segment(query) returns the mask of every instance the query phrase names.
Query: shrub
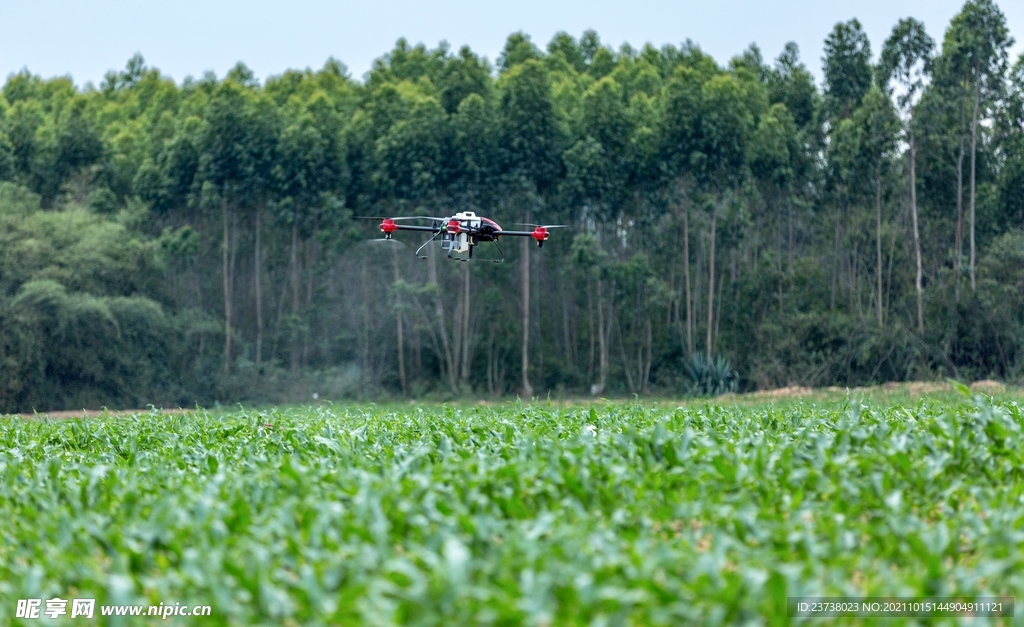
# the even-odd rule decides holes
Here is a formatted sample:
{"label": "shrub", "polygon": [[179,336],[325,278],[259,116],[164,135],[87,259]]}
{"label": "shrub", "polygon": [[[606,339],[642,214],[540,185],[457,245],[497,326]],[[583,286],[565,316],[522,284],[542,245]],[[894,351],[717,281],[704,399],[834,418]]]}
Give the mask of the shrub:
{"label": "shrub", "polygon": [[694,354],[685,365],[685,370],[690,382],[688,386],[688,393],[697,396],[714,396],[737,391],[738,385],[738,374],[733,368],[730,360],[721,356],[712,356],[709,360],[702,354]]}

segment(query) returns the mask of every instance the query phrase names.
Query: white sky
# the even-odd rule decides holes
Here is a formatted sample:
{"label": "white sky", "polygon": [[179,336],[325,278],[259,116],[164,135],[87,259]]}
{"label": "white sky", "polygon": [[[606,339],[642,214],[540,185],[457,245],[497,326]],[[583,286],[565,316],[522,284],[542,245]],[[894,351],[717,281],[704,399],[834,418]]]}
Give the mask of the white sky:
{"label": "white sky", "polygon": [[[797,41],[805,64],[820,81],[823,39],[836,22],[856,17],[863,23],[876,56],[897,19],[910,15],[921,20],[938,43],[950,20],[963,3],[959,0],[866,0],[840,3],[817,0],[675,0],[590,1],[526,0],[499,2],[456,0],[369,0],[218,1],[176,0],[164,3],[151,0],[0,0],[0,79],[23,68],[45,77],[70,74],[78,85],[98,84],[107,70],[120,70],[134,53],[141,52],[148,63],[178,81],[211,70],[221,77],[238,61],[245,62],[261,80],[288,69],[319,68],[330,55],[343,61],[355,78],[361,78],[375,59],[391,49],[399,37],[433,46],[446,39],[455,50],[463,44],[494,61],[509,34],[522,29],[543,49],[556,31],[564,30],[577,37],[588,27],[597,30],[603,42],[617,47],[625,41],[638,48],[645,43],[678,45],[689,37],[722,63],[756,41],[768,61],[774,60],[788,40]],[[1024,47],[1024,1],[998,0],[1016,42],[1012,52],[1014,59]]]}

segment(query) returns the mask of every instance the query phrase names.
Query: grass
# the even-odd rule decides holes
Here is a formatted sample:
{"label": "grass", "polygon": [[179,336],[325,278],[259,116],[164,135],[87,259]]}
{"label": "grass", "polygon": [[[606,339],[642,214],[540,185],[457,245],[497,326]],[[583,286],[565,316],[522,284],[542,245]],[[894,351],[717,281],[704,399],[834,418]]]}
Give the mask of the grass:
{"label": "grass", "polygon": [[[321,407],[50,421],[0,418],[0,624],[12,623],[17,598],[96,597],[98,604],[211,604],[210,619],[178,619],[178,624],[273,625],[503,625],[792,624],[786,616],[786,596],[871,595],[1014,595],[1024,589],[1024,410],[1016,399],[972,396],[962,395],[804,398],[757,403],[534,405],[431,407]],[[909,619],[876,619],[875,624],[912,624]]]}

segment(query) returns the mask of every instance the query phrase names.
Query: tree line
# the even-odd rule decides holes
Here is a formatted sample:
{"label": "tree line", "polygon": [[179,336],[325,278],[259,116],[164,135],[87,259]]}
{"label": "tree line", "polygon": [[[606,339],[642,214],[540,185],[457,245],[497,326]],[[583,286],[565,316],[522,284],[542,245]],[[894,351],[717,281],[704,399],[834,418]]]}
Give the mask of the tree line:
{"label": "tree line", "polygon": [[[817,85],[791,42],[771,64],[754,45],[722,65],[689,40],[680,46],[608,47],[590,30],[578,39],[560,32],[543,49],[522,32],[511,35],[494,65],[469,50],[398,43],[358,82],[333,58],[319,70],[289,71],[260,83],[241,62],[220,80],[211,73],[176,84],[137,55],[95,87],[21,72],[7,77],[0,105],[0,412],[105,405],[280,401],[326,397],[682,393],[708,371],[742,389],[800,385],[852,385],[936,377],[1021,379],[1024,375],[1024,57],[1012,61],[1005,17],[991,0],[968,0],[936,43],[917,19],[901,19],[876,54],[857,19],[836,24],[825,40],[822,85]],[[473,263],[450,263],[433,247],[424,261],[412,254],[422,241],[404,233],[388,243],[363,216],[444,216],[473,210],[511,228],[514,223],[567,224],[542,249],[503,240],[504,251],[481,246]]]}

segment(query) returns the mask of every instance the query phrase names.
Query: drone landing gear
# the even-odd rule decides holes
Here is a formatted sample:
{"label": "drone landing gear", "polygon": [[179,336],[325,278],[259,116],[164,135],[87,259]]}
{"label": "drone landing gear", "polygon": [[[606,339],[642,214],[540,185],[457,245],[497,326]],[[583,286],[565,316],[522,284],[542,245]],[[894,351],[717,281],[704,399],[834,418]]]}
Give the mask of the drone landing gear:
{"label": "drone landing gear", "polygon": [[502,263],[504,260],[504,255],[502,250],[498,244],[496,240],[492,240],[492,242],[498,250],[499,254],[501,255],[500,259],[492,259],[491,261],[495,263]]}
{"label": "drone landing gear", "polygon": [[421,256],[420,253],[423,249],[425,247],[430,243],[436,239],[441,232],[436,233],[419,247],[414,254],[420,259],[427,259],[427,256]]}

